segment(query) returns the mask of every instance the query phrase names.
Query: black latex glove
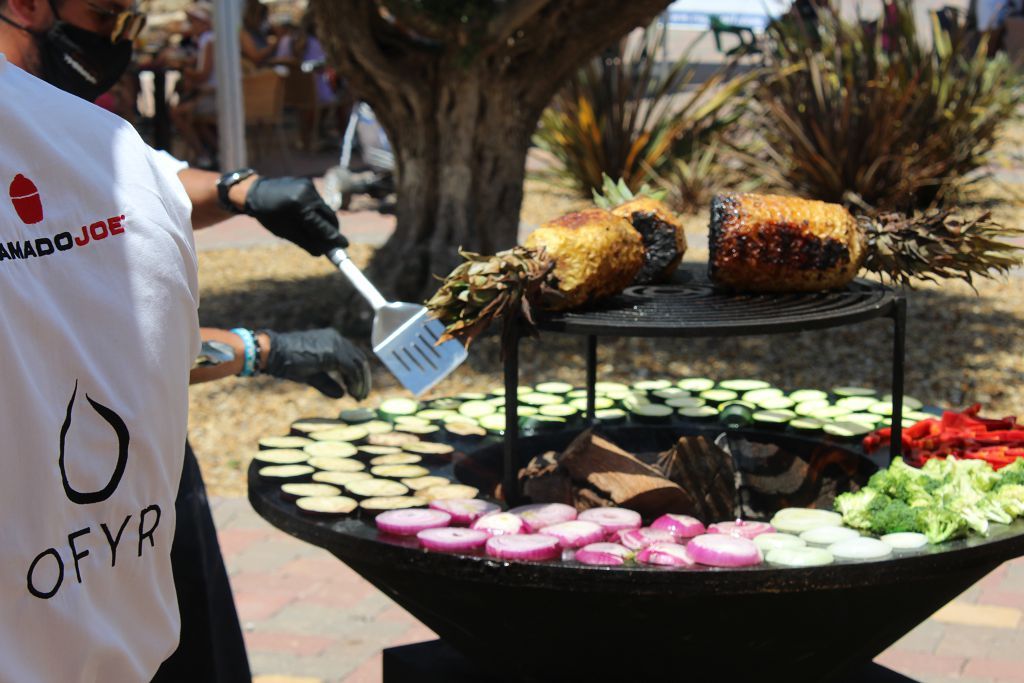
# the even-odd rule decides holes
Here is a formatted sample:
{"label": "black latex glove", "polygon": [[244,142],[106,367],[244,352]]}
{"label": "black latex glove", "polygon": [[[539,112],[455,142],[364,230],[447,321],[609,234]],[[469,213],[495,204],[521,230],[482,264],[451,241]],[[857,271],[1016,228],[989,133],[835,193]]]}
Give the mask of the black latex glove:
{"label": "black latex glove", "polygon": [[255,181],[247,193],[244,208],[245,213],[254,217],[272,233],[301,247],[314,256],[321,256],[334,247],[346,248],[349,243],[340,232],[336,213],[323,201],[310,179],[283,177],[270,179],[260,178]]}
{"label": "black latex glove", "polygon": [[304,331],[281,333],[265,330],[270,342],[265,372],[272,376],[309,384],[330,398],[340,398],[347,393],[358,400],[365,399],[371,388],[371,378],[369,362],[363,352],[334,329],[327,328]]}

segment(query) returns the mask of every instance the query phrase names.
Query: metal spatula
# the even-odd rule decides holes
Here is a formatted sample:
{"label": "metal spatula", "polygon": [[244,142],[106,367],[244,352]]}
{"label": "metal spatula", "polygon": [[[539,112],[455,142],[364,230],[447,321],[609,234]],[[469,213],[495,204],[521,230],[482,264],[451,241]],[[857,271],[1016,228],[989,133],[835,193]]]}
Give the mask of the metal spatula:
{"label": "metal spatula", "polygon": [[435,345],[445,328],[440,321],[429,317],[427,309],[420,305],[401,302],[388,302],[349,258],[344,250],[336,247],[326,254],[371,305],[375,312],[372,329],[371,341],[375,353],[399,382],[416,396],[423,394],[456,369],[467,357],[466,349],[459,342],[451,340],[439,345]]}

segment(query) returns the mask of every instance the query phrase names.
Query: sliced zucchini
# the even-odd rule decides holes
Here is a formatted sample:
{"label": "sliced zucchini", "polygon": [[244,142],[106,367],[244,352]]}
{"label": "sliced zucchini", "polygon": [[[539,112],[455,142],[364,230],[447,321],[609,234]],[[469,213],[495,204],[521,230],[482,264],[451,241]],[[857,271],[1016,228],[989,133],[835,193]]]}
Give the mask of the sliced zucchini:
{"label": "sliced zucchini", "polygon": [[565,394],[566,399],[585,398],[587,397],[588,393],[586,389],[573,389]]}
{"label": "sliced zucchini", "polygon": [[814,411],[810,416],[822,420],[831,420],[835,421],[843,418],[850,413],[850,411],[838,406],[827,406]]}
{"label": "sliced zucchini", "polygon": [[[490,389],[488,393],[493,397],[503,397],[507,394],[504,386],[498,386]],[[534,393],[535,389],[529,385],[517,385],[517,395],[519,396],[530,393]]]}
{"label": "sliced zucchini", "polygon": [[476,419],[496,413],[498,409],[495,405],[482,401],[467,401],[460,406],[458,410],[458,414],[468,417]]}
{"label": "sliced zucchini", "polygon": [[366,430],[370,435],[377,434],[384,434],[391,433],[394,429],[393,423],[383,420],[374,420],[361,424],[360,427]]}
{"label": "sliced zucchini", "polygon": [[655,391],[668,389],[672,387],[672,382],[666,379],[654,379],[652,380],[646,380],[638,381],[632,384],[632,390],[647,393]]}
{"label": "sliced zucchini", "polygon": [[753,421],[760,426],[775,427],[779,427],[784,426],[797,417],[796,413],[790,410],[779,409],[781,410],[769,410],[757,411],[753,413]]}
{"label": "sliced zucchini", "polygon": [[927,412],[915,411],[905,412],[903,417],[907,419],[911,419],[918,422],[930,419],[937,419],[941,417]]}
{"label": "sliced zucchini", "polygon": [[814,389],[802,389],[790,393],[789,397],[797,404],[809,401],[828,401],[828,393],[823,391]]}
{"label": "sliced zucchini", "polygon": [[[924,404],[918,399],[912,396],[904,395],[903,398],[903,407],[904,411],[918,411],[922,409]],[[892,394],[885,394],[879,399],[883,402],[892,402]]]}
{"label": "sliced zucchini", "polygon": [[[394,432],[383,434],[371,434],[367,440],[367,445],[380,446],[393,446],[400,447],[407,444],[420,442],[419,436],[411,433],[394,431]],[[431,425],[436,431],[437,427]]]}
{"label": "sliced zucchini", "polygon": [[403,450],[409,453],[420,455],[448,455],[454,452],[455,448],[449,444],[432,442],[419,442],[403,445]]}
{"label": "sliced zucchini", "polygon": [[329,418],[305,418],[292,423],[290,428],[293,435],[304,436],[310,433],[340,426],[344,424],[340,420]]}
{"label": "sliced zucchini", "polygon": [[308,464],[320,470],[340,472],[356,472],[365,470],[365,465],[358,460],[348,457],[344,458],[324,456],[314,456],[309,459]]}
{"label": "sliced zucchini", "polygon": [[698,408],[706,405],[705,399],[693,396],[666,399],[665,404],[673,408],[681,409],[682,408]]}
{"label": "sliced zucchini", "polygon": [[[455,399],[456,398],[462,401],[477,401],[486,399],[488,397],[486,394],[475,392],[463,392],[456,395]],[[504,390],[502,387],[501,391],[503,396]]]}
{"label": "sliced zucchini", "polygon": [[864,387],[842,386],[832,388],[832,393],[840,397],[863,396],[876,396],[877,394],[875,390]]}
{"label": "sliced zucchini", "polygon": [[556,417],[568,419],[578,416],[580,412],[574,405],[564,404],[556,404],[541,406],[538,410],[539,416]]}
{"label": "sliced zucchini", "polygon": [[267,450],[259,451],[254,455],[254,459],[261,462],[284,465],[305,463],[309,459],[309,454],[303,451],[294,449],[269,449]]}
{"label": "sliced zucchini", "polygon": [[[595,396],[595,410],[601,410],[613,408],[615,404],[614,400],[606,396]],[[571,399],[567,404],[576,408],[581,412],[585,412],[587,409],[587,398],[578,398],[576,399]]]}
{"label": "sliced zucchini", "polygon": [[611,409],[595,410],[595,418],[600,421],[609,424],[615,424],[624,422],[627,417],[627,413],[623,410],[615,408],[609,408]]}
{"label": "sliced zucchini", "polygon": [[313,466],[301,464],[293,464],[289,465],[272,465],[264,467],[258,470],[259,475],[267,478],[280,479],[302,479],[308,476],[315,471]]}
{"label": "sliced zucchini", "polygon": [[310,456],[348,457],[355,456],[358,450],[353,443],[337,441],[323,441],[312,443],[304,447],[302,450]]}
{"label": "sliced zucchini", "polygon": [[383,496],[379,497],[372,497],[362,500],[359,504],[360,509],[373,513],[389,510],[419,507],[425,506],[428,502],[426,499],[415,496]]}
{"label": "sliced zucchini", "polygon": [[[887,427],[891,427],[892,421],[890,417],[884,417],[882,421],[876,425],[876,428]],[[904,418],[901,422],[903,428],[907,428],[912,426],[917,423],[915,420],[908,418]]]}
{"label": "sliced zucchini", "polygon": [[757,389],[749,391],[743,392],[741,398],[746,401],[759,405],[761,400],[771,398],[775,398],[780,396],[784,396],[784,392],[780,389],[772,387]]}
{"label": "sliced zucchini", "polygon": [[[457,410],[448,410],[431,408],[419,411],[415,417],[432,424],[443,423],[446,419],[460,414]],[[481,402],[466,402],[459,406],[460,408],[468,403],[477,404]]]}
{"label": "sliced zucchini", "polygon": [[503,408],[506,404],[506,398],[503,396],[499,396],[486,399],[484,402],[494,406],[499,410]]}
{"label": "sliced zucchini", "polygon": [[271,436],[258,439],[259,450],[278,449],[300,449],[312,442],[312,439],[301,436]]}
{"label": "sliced zucchini", "polygon": [[625,390],[616,390],[608,391],[603,394],[598,394],[596,395],[614,401],[622,401],[635,394],[632,390],[627,389]]}
{"label": "sliced zucchini", "polygon": [[567,394],[573,390],[573,386],[563,382],[544,382],[538,384],[534,387],[535,391],[541,393],[546,394],[563,395]]}
{"label": "sliced zucchini", "polygon": [[418,477],[427,476],[431,471],[427,468],[413,464],[394,464],[390,465],[380,465],[372,467],[370,471],[373,476],[394,479],[409,479]]}
{"label": "sliced zucchini", "polygon": [[439,432],[441,428],[439,426],[431,424],[424,425],[412,424],[400,424],[395,427],[395,433],[402,433],[422,437],[430,436]]}
{"label": "sliced zucchini", "polygon": [[364,440],[369,434],[368,430],[361,426],[354,426],[349,426],[316,432],[311,435],[312,439],[318,441],[341,441],[355,443]]}
{"label": "sliced zucchini", "polygon": [[371,479],[372,475],[364,471],[356,472],[319,471],[312,474],[313,481],[330,484],[338,486],[344,486],[353,481]]}
{"label": "sliced zucchini", "polygon": [[320,496],[304,497],[300,498],[295,501],[296,506],[305,512],[314,514],[331,516],[348,514],[352,512],[357,508],[358,504],[354,499],[347,497],[338,495],[336,496]]}
{"label": "sliced zucchini", "polygon": [[628,385],[616,382],[603,381],[595,382],[595,392],[599,394],[606,394],[609,392],[619,393],[626,392],[630,389]]}
{"label": "sliced zucchini", "polygon": [[652,423],[660,423],[668,421],[674,414],[674,409],[668,405],[656,403],[649,403],[634,406],[629,409],[632,417],[639,422]]}
{"label": "sliced zucchini", "polygon": [[457,410],[458,406],[464,401],[460,399],[452,397],[444,397],[442,398],[435,399],[429,402],[428,407],[433,409],[448,410]]}
{"label": "sliced zucchini", "polygon": [[875,398],[864,396],[851,396],[838,399],[834,405],[844,408],[851,413],[857,413],[865,411],[873,405],[878,402]]}
{"label": "sliced zucchini", "polygon": [[420,410],[420,406],[419,402],[411,399],[398,397],[385,400],[379,406],[377,412],[381,419],[393,421],[395,417],[402,416],[413,416]]}
{"label": "sliced zucchini", "polygon": [[368,408],[355,408],[341,411],[339,418],[344,422],[350,425],[358,424],[376,419],[377,415],[376,411]]}
{"label": "sliced zucchini", "polygon": [[810,416],[820,410],[830,408],[831,404],[828,400],[822,399],[816,399],[807,401],[800,402],[794,407],[794,411],[799,415],[804,416]]}
{"label": "sliced zucchini", "polygon": [[867,408],[868,412],[876,414],[885,417],[891,417],[894,410],[892,403],[888,402],[876,402]]}
{"label": "sliced zucchini", "polygon": [[345,487],[346,491],[353,495],[362,498],[366,498],[384,496],[404,496],[409,492],[409,488],[402,483],[388,479],[380,479],[374,478],[349,482]]}
{"label": "sliced zucchini", "polygon": [[564,403],[563,396],[536,392],[522,395],[518,398],[521,404],[539,407],[542,406]]}
{"label": "sliced zucchini", "polygon": [[[521,404],[517,406],[517,414],[520,418],[532,416],[538,414],[539,408],[531,405],[523,405]],[[504,416],[505,412],[504,407],[498,411],[498,415]]]}
{"label": "sliced zucchini", "polygon": [[505,429],[506,422],[506,418],[504,414],[493,414],[480,417],[478,421],[480,426],[488,432],[494,434],[503,434]]}
{"label": "sliced zucchini", "polygon": [[708,420],[716,418],[719,414],[717,409],[713,407],[705,405],[705,406],[682,408],[677,409],[678,414],[683,417],[696,420]]}
{"label": "sliced zucchini", "polygon": [[851,413],[842,417],[843,421],[854,422],[864,424],[873,428],[880,423],[885,420],[884,416],[879,415],[872,413]]}
{"label": "sliced zucchini", "polygon": [[842,421],[840,422],[826,422],[823,426],[823,431],[827,434],[841,438],[856,438],[861,437],[874,430],[871,426],[856,422]]}
{"label": "sliced zucchini", "polygon": [[551,416],[536,415],[524,419],[520,425],[525,429],[535,431],[551,431],[565,428],[567,422],[566,418]]}
{"label": "sliced zucchini", "polygon": [[649,396],[667,403],[669,401],[680,398],[686,398],[690,397],[690,393],[686,390],[675,387],[669,387],[669,388],[657,390],[649,392]]}
{"label": "sliced zucchini", "polygon": [[775,410],[789,410],[795,405],[793,400],[783,395],[771,397],[764,397],[759,401],[754,402],[759,408],[770,411]]}
{"label": "sliced zucchini", "polygon": [[725,390],[733,391],[739,393],[743,393],[755,390],[770,388],[770,383],[761,380],[749,379],[731,379],[719,382],[718,387]]}
{"label": "sliced zucchini", "polygon": [[414,426],[429,426],[433,423],[430,420],[423,418],[417,415],[413,416],[399,416],[395,418],[394,423],[397,426],[413,425]]}
{"label": "sliced zucchini", "polygon": [[413,465],[422,462],[422,456],[410,453],[397,453],[379,456],[371,459],[370,464],[374,466],[389,465]]}
{"label": "sliced zucchini", "polygon": [[287,498],[294,499],[309,496],[337,496],[341,494],[341,490],[335,486],[323,483],[286,483],[281,486],[281,493]]}
{"label": "sliced zucchini", "polygon": [[471,486],[459,484],[446,484],[448,485],[436,486],[419,490],[417,494],[429,501],[447,499],[471,499],[476,497],[479,493],[479,489]]}
{"label": "sliced zucchini", "polygon": [[700,392],[700,397],[705,399],[709,403],[723,403],[735,400],[739,397],[736,391],[725,389],[710,389]]}
{"label": "sliced zucchini", "polygon": [[484,429],[474,422],[463,422],[453,421],[445,424],[445,430],[452,435],[465,437],[470,436],[482,437],[488,433]]}
{"label": "sliced zucchini", "polygon": [[365,445],[358,448],[359,452],[365,455],[376,457],[386,455],[397,454],[403,452],[400,446],[383,446]]}
{"label": "sliced zucchini", "polygon": [[710,379],[701,377],[693,377],[679,380],[676,384],[677,387],[692,392],[701,392],[713,389],[715,385],[714,381]]}
{"label": "sliced zucchini", "polygon": [[822,428],[824,423],[822,421],[808,417],[797,417],[789,422],[789,426],[794,429],[801,431],[809,432],[820,431]]}
{"label": "sliced zucchini", "polygon": [[443,486],[453,483],[445,477],[437,476],[425,476],[401,480],[401,483],[414,491],[418,491],[432,487]]}
{"label": "sliced zucchini", "polygon": [[723,404],[719,406],[719,421],[728,426],[734,428],[743,427],[752,424],[754,410],[749,404],[738,401],[734,401]]}

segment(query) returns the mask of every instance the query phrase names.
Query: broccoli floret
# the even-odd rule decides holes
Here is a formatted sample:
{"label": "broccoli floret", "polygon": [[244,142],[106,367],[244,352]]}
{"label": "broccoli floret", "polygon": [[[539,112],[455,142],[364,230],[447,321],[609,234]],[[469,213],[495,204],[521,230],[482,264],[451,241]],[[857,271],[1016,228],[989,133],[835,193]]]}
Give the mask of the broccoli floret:
{"label": "broccoli floret", "polygon": [[889,498],[870,487],[866,487],[856,492],[843,493],[835,498],[834,509],[842,515],[844,524],[850,527],[867,530],[871,528],[873,519],[876,512],[884,507]]}
{"label": "broccoli floret", "polygon": [[955,466],[956,458],[949,456],[943,459],[934,458],[925,462],[920,471],[937,485],[942,483],[949,479]]}
{"label": "broccoli floret", "polygon": [[996,497],[996,493],[990,492],[984,496],[978,504],[978,508],[984,513],[989,521],[1004,524],[1010,524],[1013,520],[1013,516],[1006,511]]}
{"label": "broccoli floret", "polygon": [[986,492],[991,490],[1000,479],[1000,475],[994,470],[990,464],[982,460],[960,460],[955,463],[953,474],[953,479],[962,483],[966,481],[970,486],[979,492]]}
{"label": "broccoli floret", "polygon": [[929,488],[934,488],[935,484],[920,470],[910,467],[902,459],[898,458],[892,461],[887,469],[877,472],[869,481],[869,487],[896,499],[901,500],[913,506],[923,506],[933,502]]}
{"label": "broccoli floret", "polygon": [[926,536],[929,543],[936,544],[953,538],[963,533],[966,529],[965,521],[958,513],[946,508],[935,506],[917,508],[917,521],[920,532]]}
{"label": "broccoli floret", "polygon": [[1024,514],[1024,484],[1003,484],[991,494],[995,500],[1007,514],[1013,517],[1018,517]]}
{"label": "broccoli floret", "polygon": [[882,535],[890,533],[919,531],[919,523],[917,510],[901,500],[890,499],[883,508],[877,510],[873,516],[870,530],[877,534]]}
{"label": "broccoli floret", "polygon": [[996,484],[997,488],[1011,486],[1024,485],[1024,458],[1019,458],[1011,464],[998,471],[999,480]]}

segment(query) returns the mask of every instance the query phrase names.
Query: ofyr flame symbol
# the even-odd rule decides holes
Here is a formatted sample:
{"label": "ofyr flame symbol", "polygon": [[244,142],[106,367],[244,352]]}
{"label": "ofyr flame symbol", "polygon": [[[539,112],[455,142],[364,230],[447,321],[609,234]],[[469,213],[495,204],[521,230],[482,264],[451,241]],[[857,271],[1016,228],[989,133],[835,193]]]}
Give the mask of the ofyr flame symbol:
{"label": "ofyr flame symbol", "polygon": [[86,399],[97,413],[113,428],[118,440],[118,455],[113,474],[105,487],[95,492],[80,492],[71,486],[65,466],[65,447],[66,437],[71,425],[73,408],[77,392],[78,383],[76,379],[75,387],[67,406],[66,417],[60,432],[59,467],[65,492],[71,502],[81,505],[103,502],[112,495],[121,481],[126,468],[130,436],[126,425],[117,413],[92,399],[86,393]]}

